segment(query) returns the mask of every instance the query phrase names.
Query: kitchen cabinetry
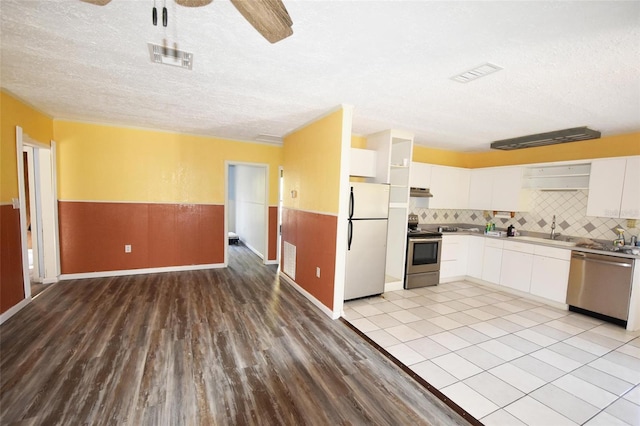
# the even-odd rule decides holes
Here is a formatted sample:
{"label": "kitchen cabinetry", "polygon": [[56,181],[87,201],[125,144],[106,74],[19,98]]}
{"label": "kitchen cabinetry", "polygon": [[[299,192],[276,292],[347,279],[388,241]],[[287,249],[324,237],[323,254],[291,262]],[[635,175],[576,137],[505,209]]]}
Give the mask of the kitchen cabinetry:
{"label": "kitchen cabinetry", "polygon": [[589,193],[587,207],[587,216],[618,218],[640,218],[640,177],[638,169],[640,165],[640,157],[631,157],[629,158],[618,158],[594,160],[591,164],[591,168],[589,184]]}
{"label": "kitchen cabinetry", "polygon": [[431,183],[432,165],[424,163],[414,162],[411,163],[410,178],[410,187],[423,188],[430,188]]}
{"label": "kitchen cabinetry", "polygon": [[388,228],[387,235],[387,250],[385,270],[385,291],[401,289],[405,272],[405,262],[409,191],[410,161],[412,157],[413,143],[413,134],[396,130],[388,130],[367,136],[366,148],[376,152],[376,172],[375,177],[366,178],[366,182],[390,184],[390,188]]}
{"label": "kitchen cabinetry", "polygon": [[429,202],[429,207],[437,209],[468,209],[468,199],[470,180],[470,170],[462,168],[433,165],[431,176],[431,190],[433,197]]}
{"label": "kitchen cabinetry", "polygon": [[530,293],[560,303],[566,303],[566,297],[569,273],[571,250],[542,246],[534,246],[533,268],[531,278]]}
{"label": "kitchen cabinetry", "polygon": [[469,199],[468,204],[470,209],[481,210],[493,210],[492,205],[492,200],[494,177],[493,169],[489,168],[484,168],[480,169],[472,169],[470,172],[470,176]]}
{"label": "kitchen cabinetry", "polygon": [[591,164],[587,163],[581,164],[559,165],[544,165],[525,168],[524,174],[523,187],[538,190],[562,190],[585,189],[589,188],[589,177]]}
{"label": "kitchen cabinetry", "polygon": [[626,164],[623,190],[621,203],[620,216],[622,218],[640,218],[640,156],[627,158]]}
{"label": "kitchen cabinetry", "polygon": [[460,235],[444,235],[441,256],[440,280],[455,277],[464,277],[466,274],[468,254],[468,236]]}
{"label": "kitchen cabinetry", "polygon": [[367,149],[351,148],[350,157],[350,175],[353,176],[376,178],[377,156],[376,151]]}
{"label": "kitchen cabinetry", "polygon": [[483,257],[483,266],[481,278],[485,281],[496,284],[500,284],[500,278],[502,261],[503,241],[495,239],[487,238],[485,241]]}
{"label": "kitchen cabinetry", "polygon": [[474,278],[481,279],[482,277],[484,255],[485,237],[468,236],[468,252],[467,275]]}
{"label": "kitchen cabinetry", "polygon": [[505,241],[503,247],[500,280],[500,284],[506,287],[525,292],[529,292],[530,288],[531,276],[533,264],[533,258],[534,246],[530,244],[510,241]]}
{"label": "kitchen cabinetry", "polygon": [[529,194],[528,190],[522,188],[523,180],[523,167],[497,167],[491,168],[474,169],[470,171],[470,176],[469,199],[468,205],[470,209],[485,210],[510,211],[529,211]]}

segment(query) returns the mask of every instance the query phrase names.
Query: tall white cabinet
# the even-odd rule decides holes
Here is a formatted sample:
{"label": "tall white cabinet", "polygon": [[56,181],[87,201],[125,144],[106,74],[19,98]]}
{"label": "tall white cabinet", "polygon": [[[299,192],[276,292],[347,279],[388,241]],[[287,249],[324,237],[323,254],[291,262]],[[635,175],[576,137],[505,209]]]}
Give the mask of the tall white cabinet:
{"label": "tall white cabinet", "polygon": [[640,156],[635,157],[592,160],[589,182],[589,192],[587,208],[587,215],[591,216],[615,218],[627,218],[640,219]]}
{"label": "tall white cabinet", "polygon": [[407,224],[408,216],[412,150],[413,152],[413,135],[406,132],[395,130],[386,131],[367,136],[367,148],[376,152],[376,177],[366,178],[367,182],[390,184],[390,197],[387,244],[385,291],[398,290],[403,287],[405,268],[405,258],[407,239]]}

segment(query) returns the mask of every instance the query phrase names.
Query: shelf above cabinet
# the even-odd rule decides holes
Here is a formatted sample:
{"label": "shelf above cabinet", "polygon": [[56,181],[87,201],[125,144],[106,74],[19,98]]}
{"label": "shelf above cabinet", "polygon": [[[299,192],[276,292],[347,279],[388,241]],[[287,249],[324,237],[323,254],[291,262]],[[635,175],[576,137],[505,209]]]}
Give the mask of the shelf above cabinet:
{"label": "shelf above cabinet", "polygon": [[523,187],[527,189],[544,190],[569,190],[588,189],[591,165],[590,163],[585,163],[581,164],[565,165],[554,166],[526,167],[523,177]]}

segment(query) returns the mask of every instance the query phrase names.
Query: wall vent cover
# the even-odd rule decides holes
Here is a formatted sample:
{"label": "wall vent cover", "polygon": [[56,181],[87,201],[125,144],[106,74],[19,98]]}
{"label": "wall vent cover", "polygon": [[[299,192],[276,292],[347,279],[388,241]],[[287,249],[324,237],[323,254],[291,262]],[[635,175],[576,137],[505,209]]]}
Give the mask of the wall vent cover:
{"label": "wall vent cover", "polygon": [[537,134],[502,140],[492,142],[490,146],[492,149],[511,150],[549,145],[587,140],[600,138],[601,132],[593,130],[586,127],[573,128]]}
{"label": "wall vent cover", "polygon": [[191,70],[193,63],[193,53],[183,51],[178,49],[152,43],[148,43],[148,46],[151,62],[183,68]]}

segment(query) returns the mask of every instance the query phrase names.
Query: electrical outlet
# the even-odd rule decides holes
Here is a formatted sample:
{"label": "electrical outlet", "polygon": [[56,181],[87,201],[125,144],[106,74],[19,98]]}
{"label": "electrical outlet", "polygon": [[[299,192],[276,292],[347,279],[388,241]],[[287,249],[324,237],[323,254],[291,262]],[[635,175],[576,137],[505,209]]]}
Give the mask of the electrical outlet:
{"label": "electrical outlet", "polygon": [[132,249],[132,246],[129,244],[128,244],[124,246],[125,253],[131,253]]}
{"label": "electrical outlet", "polygon": [[316,277],[319,278],[320,278],[320,267],[317,267],[316,270]]}

